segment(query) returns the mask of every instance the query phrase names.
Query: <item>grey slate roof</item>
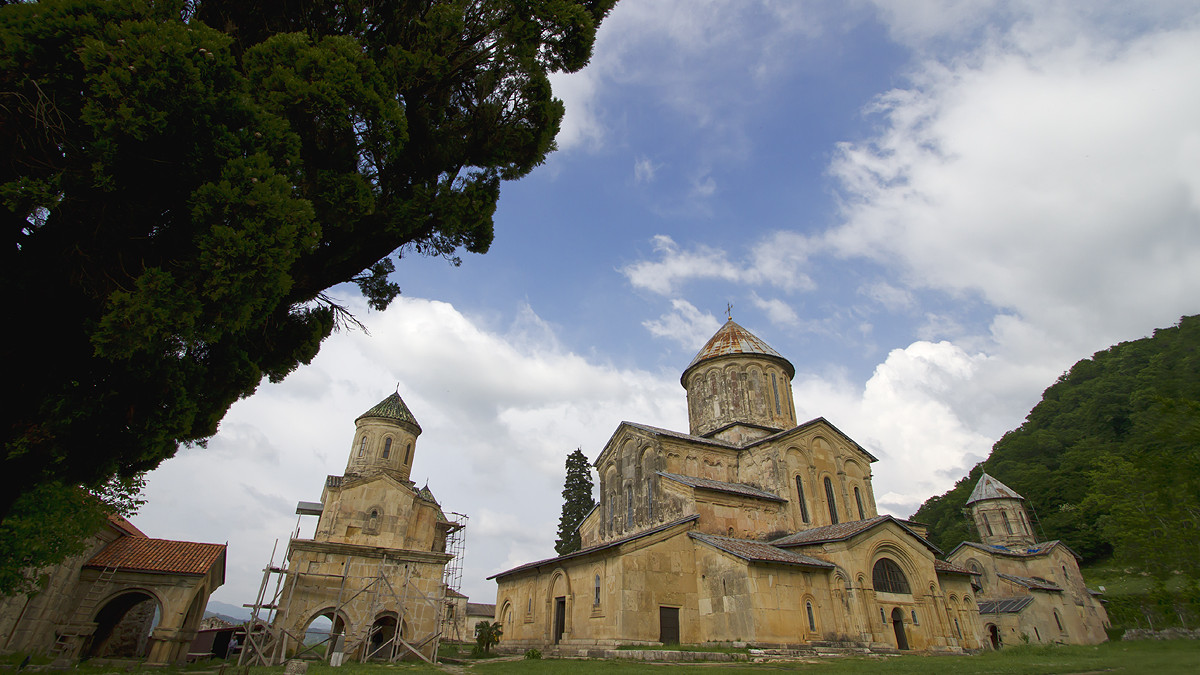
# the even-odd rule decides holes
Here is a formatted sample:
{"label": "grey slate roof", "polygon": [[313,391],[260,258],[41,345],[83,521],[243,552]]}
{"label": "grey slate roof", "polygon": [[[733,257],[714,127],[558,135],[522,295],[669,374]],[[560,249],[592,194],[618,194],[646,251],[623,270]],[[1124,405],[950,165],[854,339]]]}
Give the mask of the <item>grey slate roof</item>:
{"label": "grey slate roof", "polygon": [[940,555],[942,551],[926,539],[920,536],[900,520],[888,515],[881,515],[869,519],[852,521],[805,530],[773,540],[771,544],[780,547],[800,546],[845,540],[889,521],[894,523],[927,547],[936,554]]}
{"label": "grey slate roof", "polygon": [[466,611],[468,615],[475,616],[487,616],[491,617],[495,615],[496,605],[494,604],[476,603],[468,603],[466,605]]}
{"label": "grey slate roof", "polygon": [[967,569],[940,559],[934,559],[934,565],[935,571],[939,573],[948,573],[979,576],[978,574]]}
{"label": "grey slate roof", "polygon": [[1033,596],[1018,596],[1020,597],[1004,598],[978,601],[978,607],[980,614],[1018,613],[1034,601]]}
{"label": "grey slate roof", "polygon": [[691,487],[727,493],[745,497],[785,503],[787,500],[767,491],[746,484],[725,482],[665,472],[657,472],[657,475],[667,478]]}
{"label": "grey slate roof", "polygon": [[371,417],[387,419],[407,423],[416,427],[419,433],[421,429],[419,424],[398,393],[393,393],[357,418],[356,422],[361,419]]}
{"label": "grey slate roof", "polygon": [[779,362],[785,369],[790,380],[795,374],[795,368],[789,361],[759,338],[735,322],[730,318],[712,337],[696,355],[684,371],[682,380],[692,368],[705,361],[723,356],[738,355],[755,355],[768,357]]}
{"label": "grey slate roof", "polygon": [[741,539],[712,535],[695,532],[688,532],[689,537],[705,543],[740,558],[754,562],[776,563],[830,569],[836,568],[834,564],[809,556],[795,553],[781,549],[761,541]]}
{"label": "grey slate roof", "polygon": [[996,544],[985,544],[978,542],[962,542],[950,553],[951,558],[960,547],[967,546],[989,553],[1015,557],[1034,557],[1049,554],[1056,546],[1061,546],[1078,559],[1083,560],[1080,556],[1059,540],[1053,540],[1046,542],[1040,542],[1028,547],[1014,548]]}
{"label": "grey slate roof", "polygon": [[1001,573],[997,573],[998,577],[1033,590],[1060,592],[1064,591],[1061,587],[1047,580],[1012,575]]}
{"label": "grey slate roof", "polygon": [[548,564],[583,556],[618,546],[689,522],[699,520],[699,514],[692,514],[644,531],[639,532],[614,540],[560,556],[524,564],[519,566],[487,577],[487,581],[497,578]]}
{"label": "grey slate roof", "polygon": [[970,495],[966,503],[968,505],[978,501],[994,499],[1014,499],[1023,500],[1024,498],[1013,490],[985,472],[983,474]]}

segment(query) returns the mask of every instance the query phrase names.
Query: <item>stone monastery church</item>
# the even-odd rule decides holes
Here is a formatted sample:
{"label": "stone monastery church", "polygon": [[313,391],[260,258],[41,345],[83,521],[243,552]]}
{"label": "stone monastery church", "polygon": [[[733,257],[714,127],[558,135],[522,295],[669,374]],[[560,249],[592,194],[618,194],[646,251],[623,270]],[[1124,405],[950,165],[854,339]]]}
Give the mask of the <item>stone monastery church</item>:
{"label": "stone monastery church", "polygon": [[823,418],[797,423],[791,388],[794,365],[731,319],[704,345],[680,378],[687,393],[690,427],[688,434],[625,421],[620,424],[596,460],[601,501],[580,526],[582,550],[497,573],[497,615],[506,648],[593,646],[628,644],[749,642],[762,647],[846,641],[873,648],[957,652],[985,647],[972,570],[938,559],[941,551],[925,539],[922,526],[877,513],[871,480],[874,456]]}

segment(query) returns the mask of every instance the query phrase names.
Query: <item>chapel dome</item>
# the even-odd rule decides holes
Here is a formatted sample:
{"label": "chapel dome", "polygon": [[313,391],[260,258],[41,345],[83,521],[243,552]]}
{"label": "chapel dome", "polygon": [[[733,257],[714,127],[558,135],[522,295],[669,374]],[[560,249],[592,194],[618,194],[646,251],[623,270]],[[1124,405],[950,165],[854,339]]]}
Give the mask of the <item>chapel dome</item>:
{"label": "chapel dome", "polygon": [[717,331],[691,361],[681,376],[681,382],[685,387],[688,374],[699,365],[712,360],[729,356],[761,356],[777,362],[786,371],[789,381],[795,374],[795,368],[789,361],[759,338],[729,318],[725,324]]}
{"label": "chapel dome", "polygon": [[376,418],[413,425],[419,435],[421,427],[398,393],[393,393],[357,418],[356,423],[367,418]]}

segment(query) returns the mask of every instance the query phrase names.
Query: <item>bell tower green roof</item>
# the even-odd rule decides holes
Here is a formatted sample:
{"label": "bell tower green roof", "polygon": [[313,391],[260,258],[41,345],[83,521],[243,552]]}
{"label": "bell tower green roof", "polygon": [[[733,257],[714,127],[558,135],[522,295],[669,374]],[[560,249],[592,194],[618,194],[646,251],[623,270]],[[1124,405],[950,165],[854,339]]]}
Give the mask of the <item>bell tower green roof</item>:
{"label": "bell tower green roof", "polygon": [[365,418],[379,418],[401,422],[413,425],[420,433],[421,427],[411,412],[397,392],[390,395],[357,418],[356,422]]}

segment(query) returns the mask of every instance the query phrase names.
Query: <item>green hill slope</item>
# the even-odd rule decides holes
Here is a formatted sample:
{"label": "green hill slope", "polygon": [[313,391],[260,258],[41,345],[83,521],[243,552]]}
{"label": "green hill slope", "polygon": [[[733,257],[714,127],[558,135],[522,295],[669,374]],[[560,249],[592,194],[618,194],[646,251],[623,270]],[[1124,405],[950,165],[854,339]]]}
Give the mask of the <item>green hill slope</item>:
{"label": "green hill slope", "polygon": [[988,457],[950,491],[925,502],[912,518],[930,525],[930,538],[945,551],[962,541],[978,539],[964,511],[966,499],[983,469],[1023,495],[1040,525],[1042,539],[1061,539],[1089,562],[1109,556],[1160,577],[1178,569],[1199,578],[1200,566],[1200,316],[1184,317],[1175,327],[1157,330],[1152,337],[1117,345],[1080,361],[1048,388],[1022,425],[999,440]]}

